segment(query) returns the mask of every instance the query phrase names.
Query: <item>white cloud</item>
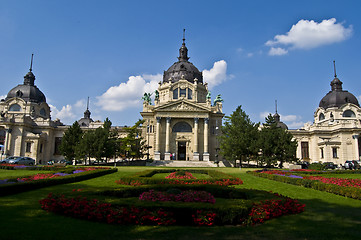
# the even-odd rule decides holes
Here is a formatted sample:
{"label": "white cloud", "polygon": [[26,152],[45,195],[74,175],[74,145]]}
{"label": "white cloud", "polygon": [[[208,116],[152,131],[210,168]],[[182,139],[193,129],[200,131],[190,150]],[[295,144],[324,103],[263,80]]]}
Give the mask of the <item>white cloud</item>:
{"label": "white cloud", "polygon": [[120,111],[124,110],[128,108],[139,107],[141,106],[141,98],[145,92],[153,93],[158,87],[158,82],[162,80],[162,74],[158,74],[155,75],[130,76],[126,83],[122,83],[117,86],[110,87],[107,91],[100,96],[97,97],[96,105],[100,107],[102,110],[111,111]]}
{"label": "white cloud", "polygon": [[56,107],[56,106],[49,104],[52,114],[52,119],[56,119],[57,118],[63,121],[67,121],[68,119],[72,119],[76,116],[75,115],[73,112],[72,106],[70,105],[63,106],[61,110],[58,110]]}
{"label": "white cloud", "polygon": [[204,82],[207,82],[209,87],[209,89],[211,89],[216,86],[220,84],[230,78],[232,78],[232,75],[227,76],[226,71],[227,73],[227,65],[226,61],[222,60],[215,62],[213,66],[210,70],[203,70],[203,76]]}
{"label": "white cloud", "polygon": [[352,35],[353,31],[352,25],[347,27],[343,26],[343,23],[336,23],[336,18],[332,18],[327,20],[326,19],[319,23],[312,20],[299,20],[297,24],[293,25],[291,29],[285,34],[281,35],[275,35],[274,40],[270,40],[266,42],[266,46],[273,46],[280,45],[287,46],[288,50],[293,49],[310,49],[343,41],[347,39]]}
{"label": "white cloud", "polygon": [[1,95],[0,97],[0,101],[2,99],[4,99],[8,96],[6,95]]}
{"label": "white cloud", "polygon": [[248,52],[247,57],[253,57],[254,55],[254,53],[249,53]]}
{"label": "white cloud", "polygon": [[269,55],[274,56],[279,56],[284,55],[288,53],[288,50],[278,47],[277,48],[271,47],[271,49],[269,51]]}

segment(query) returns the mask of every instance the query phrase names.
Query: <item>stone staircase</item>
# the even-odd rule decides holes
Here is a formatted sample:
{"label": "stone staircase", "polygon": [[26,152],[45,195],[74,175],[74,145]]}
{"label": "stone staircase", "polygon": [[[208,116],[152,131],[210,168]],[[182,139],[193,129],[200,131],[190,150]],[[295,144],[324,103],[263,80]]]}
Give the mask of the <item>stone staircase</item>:
{"label": "stone staircase", "polygon": [[[217,164],[207,161],[184,161],[174,160],[176,161],[170,160],[154,160],[153,162],[145,164],[147,165],[146,166],[166,167],[217,167]],[[221,165],[224,166],[221,161],[219,165],[221,168]]]}

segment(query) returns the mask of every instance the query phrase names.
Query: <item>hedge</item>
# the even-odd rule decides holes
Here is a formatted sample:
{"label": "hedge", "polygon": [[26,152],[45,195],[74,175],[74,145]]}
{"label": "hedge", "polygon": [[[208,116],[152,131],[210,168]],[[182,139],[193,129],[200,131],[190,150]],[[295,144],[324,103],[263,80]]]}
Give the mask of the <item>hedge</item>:
{"label": "hedge", "polygon": [[116,172],[118,168],[113,168],[109,169],[102,169],[84,172],[79,173],[60,177],[48,179],[42,179],[34,181],[22,182],[11,184],[6,184],[0,185],[0,196],[3,196],[28,191],[45,187],[76,182],[86,180]]}
{"label": "hedge", "polygon": [[180,180],[176,179],[160,179],[152,178],[153,175],[160,173],[171,173],[177,171],[183,171],[185,170],[173,169],[156,169],[154,170],[146,170],[127,177],[123,177],[118,180],[117,183],[127,185],[131,185],[154,184],[167,184],[172,183],[176,181],[180,181],[185,184],[196,183],[194,182],[205,181],[199,184],[204,184],[204,182],[213,183],[220,183],[225,181],[230,182],[232,185],[237,184],[242,184],[241,179],[225,173],[218,171],[214,170],[192,169],[187,169],[186,171],[191,173],[195,173],[206,174],[210,176],[210,179],[184,179]]}

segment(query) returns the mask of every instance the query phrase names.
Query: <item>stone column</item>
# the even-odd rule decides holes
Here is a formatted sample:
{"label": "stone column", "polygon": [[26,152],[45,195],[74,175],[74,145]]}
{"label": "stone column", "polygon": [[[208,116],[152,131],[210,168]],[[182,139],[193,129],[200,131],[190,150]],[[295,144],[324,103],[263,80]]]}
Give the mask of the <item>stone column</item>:
{"label": "stone column", "polygon": [[193,156],[193,160],[195,161],[199,161],[198,143],[198,126],[199,118],[194,118],[194,143]]}
{"label": "stone column", "polygon": [[208,148],[209,148],[208,144],[208,140],[209,124],[209,118],[205,118],[204,121],[204,150],[203,159],[204,161],[208,161],[210,160],[209,155]]}
{"label": "stone column", "polygon": [[165,155],[165,160],[170,160],[170,123],[171,119],[172,118],[168,117],[166,119],[166,138]]}
{"label": "stone column", "polygon": [[154,159],[156,160],[160,160],[160,129],[161,117],[156,117],[156,122],[157,120],[156,127],[156,141],[155,148]]}
{"label": "stone column", "polygon": [[4,151],[5,157],[6,157],[10,156],[10,152],[11,140],[11,135],[12,129],[10,128],[8,129],[6,129],[6,137],[4,147]]}
{"label": "stone column", "polygon": [[351,137],[355,140],[354,143],[355,144],[354,151],[355,151],[354,158],[355,160],[359,160],[360,156],[359,155],[359,149],[358,145],[359,147],[359,141],[358,143],[359,139],[359,135],[354,135]]}

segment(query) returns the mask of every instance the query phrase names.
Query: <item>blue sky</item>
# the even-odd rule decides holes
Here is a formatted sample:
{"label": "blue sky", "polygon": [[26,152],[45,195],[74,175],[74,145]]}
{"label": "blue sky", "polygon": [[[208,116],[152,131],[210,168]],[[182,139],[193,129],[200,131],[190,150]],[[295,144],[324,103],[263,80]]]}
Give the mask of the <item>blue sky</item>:
{"label": "blue sky", "polygon": [[359,14],[361,1],[256,1],[187,1],[76,1],[44,1],[0,0],[0,79],[1,87],[0,96],[5,97],[9,90],[23,82],[23,77],[29,70],[31,54],[34,53],[33,71],[36,77],[35,83],[46,96],[52,111],[52,119],[58,118],[67,125],[82,117],[86,107],[86,100],[89,95],[91,116],[95,120],[104,120],[107,116],[116,125],[132,125],[141,117],[139,113],[142,109],[141,97],[145,91],[154,91],[162,77],[163,71],[168,69],[177,60],[178,52],[182,42],[182,29],[186,28],[186,43],[191,61],[204,75],[205,81],[209,82],[213,98],[220,93],[224,99],[223,110],[229,116],[240,104],[254,122],[264,122],[265,114],[275,112],[275,99],[278,103],[278,111],[283,122],[293,129],[302,127],[304,123],[313,121],[313,114],[322,98],[331,89],[329,85],[333,78],[333,60],[336,60],[337,75],[343,83],[343,89],[353,93],[359,100],[361,95],[360,67],[361,63],[361,20]]}

